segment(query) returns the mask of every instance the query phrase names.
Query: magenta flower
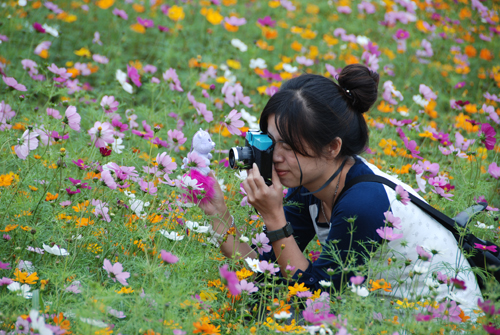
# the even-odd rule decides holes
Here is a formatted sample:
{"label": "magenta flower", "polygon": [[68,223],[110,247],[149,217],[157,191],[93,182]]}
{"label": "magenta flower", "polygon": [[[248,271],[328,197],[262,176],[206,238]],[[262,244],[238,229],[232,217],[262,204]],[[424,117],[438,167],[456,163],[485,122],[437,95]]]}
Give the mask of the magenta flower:
{"label": "magenta flower", "polygon": [[396,199],[402,203],[403,205],[407,205],[410,201],[409,195],[408,193],[402,186],[398,185],[397,185],[395,189],[396,193]]}
{"label": "magenta flower", "polygon": [[77,109],[73,106],[69,106],[65,112],[65,118],[63,119],[63,123],[66,123],[72,129],[76,131],[80,131],[80,126],[81,116],[77,113]]}
{"label": "magenta flower", "polygon": [[500,314],[500,309],[496,310],[494,303],[489,300],[485,301],[482,302],[480,298],[478,300],[478,306],[486,315],[493,316],[497,314]]}
{"label": "magenta flower", "polygon": [[474,243],[474,248],[481,250],[489,251],[491,252],[495,252],[497,251],[497,247],[496,245],[492,245],[488,246],[477,243]]}
{"label": "magenta flower", "polygon": [[142,83],[140,81],[140,76],[137,69],[135,67],[127,65],[127,74],[128,76],[131,80],[137,87],[141,87],[142,85]]}
{"label": "magenta flower", "polygon": [[9,285],[14,282],[9,278],[5,277],[1,278],[0,279],[0,287],[4,285]]}
{"label": "magenta flower", "polygon": [[179,147],[184,144],[187,140],[182,131],[175,129],[173,130],[168,130],[167,135],[168,133],[168,142],[172,145],[175,152],[179,152]]}
{"label": "magenta flower", "polygon": [[388,227],[382,227],[376,230],[376,231],[381,238],[387,240],[387,241],[391,241],[402,238],[403,236],[403,234],[396,234],[393,229],[394,228]]}
{"label": "magenta flower", "polygon": [[10,263],[4,263],[0,261],[0,269],[10,269]]}
{"label": "magenta flower", "polygon": [[123,272],[123,265],[118,262],[113,265],[111,263],[108,259],[105,259],[104,262],[103,269],[107,271],[108,273],[108,277],[112,279],[115,283],[117,281],[124,285],[124,286],[128,285],[126,279],[130,277],[130,273],[128,272]]}
{"label": "magenta flower", "polygon": [[395,217],[391,211],[388,211],[384,213],[384,215],[386,220],[384,220],[385,224],[389,227],[397,228],[398,229],[402,229],[401,226],[401,218],[397,217]]}
{"label": "magenta flower", "polygon": [[178,262],[179,258],[171,253],[164,250],[161,250],[161,257],[164,262],[168,263],[173,264]]}
{"label": "magenta flower", "polygon": [[146,139],[152,139],[154,136],[154,132],[151,127],[147,124],[146,120],[143,120],[142,123],[144,131],[144,132],[139,131],[134,129],[132,129],[132,133]]}
{"label": "magenta flower", "polygon": [[309,299],[306,302],[306,307],[302,313],[304,320],[314,325],[325,324],[330,324],[337,319],[335,315],[330,313],[330,306],[328,293],[323,292],[319,298],[315,300]]}
{"label": "magenta flower", "polygon": [[396,33],[393,36],[394,39],[397,40],[405,40],[409,38],[409,32],[405,30],[401,29],[398,29]]}
{"label": "magenta flower", "polygon": [[236,286],[240,291],[245,291],[249,293],[254,293],[258,291],[258,287],[255,286],[254,283],[250,282],[248,282],[244,279],[240,281],[238,285],[237,283]]}
{"label": "magenta flower", "polygon": [[106,122],[102,123],[98,121],[96,121],[93,128],[87,131],[90,136],[92,141],[97,148],[105,147],[109,144],[113,143],[114,139],[113,134],[114,134],[114,130],[110,123]]}
{"label": "magenta flower", "polygon": [[236,111],[238,110],[234,109],[233,109],[225,119],[222,123],[223,125],[227,127],[228,131],[232,134],[239,135],[241,135],[241,131],[237,128],[240,128],[244,126],[244,121],[240,120],[242,114]]}
{"label": "magenta flower", "polygon": [[151,28],[155,26],[154,23],[154,21],[150,19],[142,19],[141,17],[137,17],[137,21],[138,23],[146,28]]}
{"label": "magenta flower", "polygon": [[27,91],[26,87],[24,85],[20,84],[12,77],[1,76],[6,85],[13,88],[14,89],[20,91]]}
{"label": "magenta flower", "polygon": [[40,23],[36,22],[34,23],[33,24],[33,28],[38,32],[42,33],[46,33],[46,31],[42,26]]}
{"label": "magenta flower", "polygon": [[241,288],[240,290],[237,286],[239,283],[236,273],[228,270],[228,265],[226,264],[219,268],[219,271],[222,278],[227,284],[227,286],[230,292],[233,296],[235,296],[241,293]]}
{"label": "magenta flower", "polygon": [[129,19],[128,18],[128,17],[127,13],[123,10],[117,9],[119,8],[114,8],[112,12],[112,14],[113,14],[120,17],[125,20]]}
{"label": "magenta flower", "polygon": [[150,181],[148,182],[142,179],[139,182],[140,189],[144,192],[147,193],[154,195],[157,191],[158,190],[156,186],[155,187],[154,182]]}
{"label": "magenta flower", "polygon": [[500,166],[498,166],[496,162],[492,162],[488,167],[488,172],[493,178],[498,179],[500,178]]}
{"label": "magenta flower", "polygon": [[274,27],[276,25],[276,21],[271,19],[271,17],[270,16],[266,16],[263,18],[259,18],[256,22],[263,26]]}
{"label": "magenta flower", "polygon": [[72,162],[76,165],[81,169],[84,170],[90,167],[91,166],[85,165],[85,164],[83,160],[82,159],[78,159],[78,161],[73,160]]}
{"label": "magenta flower", "polygon": [[430,321],[434,318],[433,315],[429,314],[424,314],[418,313],[415,317],[416,321],[421,322],[425,322]]}
{"label": "magenta flower", "polygon": [[29,129],[22,134],[21,138],[18,138],[18,145],[16,145],[14,149],[17,156],[21,159],[25,160],[29,154],[29,151],[35,150],[38,146],[39,142],[37,138],[39,134]]}
{"label": "magenta flower", "polygon": [[256,246],[258,251],[260,255],[263,255],[263,253],[266,253],[272,250],[272,248],[269,244],[270,240],[267,237],[265,233],[257,233],[253,239],[252,237],[252,243]]}
{"label": "magenta flower", "polygon": [[483,123],[482,125],[481,123],[481,128],[478,134],[480,140],[485,146],[487,150],[493,150],[496,142],[496,137],[495,139],[496,132],[494,128],[489,124],[487,123]]}
{"label": "magenta flower", "polygon": [[119,102],[115,100],[114,96],[104,96],[102,99],[100,104],[103,109],[105,113],[111,113],[115,112],[118,108],[119,104]]}
{"label": "magenta flower", "polygon": [[450,198],[454,196],[453,194],[449,193],[445,193],[445,190],[443,188],[435,186],[433,190],[432,188],[431,191],[437,194],[441,197],[447,199],[445,200],[454,201],[450,199]]}

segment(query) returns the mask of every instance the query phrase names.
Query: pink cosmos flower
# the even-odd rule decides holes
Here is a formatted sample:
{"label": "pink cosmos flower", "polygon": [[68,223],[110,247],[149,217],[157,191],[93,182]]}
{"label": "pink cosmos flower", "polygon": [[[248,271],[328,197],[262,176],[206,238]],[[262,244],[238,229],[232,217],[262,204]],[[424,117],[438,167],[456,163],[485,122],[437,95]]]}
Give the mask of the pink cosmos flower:
{"label": "pink cosmos flower", "polygon": [[249,293],[254,293],[258,291],[258,287],[255,286],[254,283],[250,282],[248,282],[244,279],[240,281],[238,285],[237,283],[236,286],[240,291],[245,291]]}
{"label": "pink cosmos flower", "polygon": [[50,116],[51,116],[56,119],[62,119],[62,117],[59,112],[58,110],[50,108],[47,108],[47,115]]}
{"label": "pink cosmos flower", "polygon": [[101,172],[101,182],[102,180],[105,184],[107,186],[111,189],[117,189],[117,185],[118,186],[115,180],[112,175],[110,170],[106,170]]}
{"label": "pink cosmos flower", "polygon": [[20,84],[12,77],[1,76],[6,85],[13,88],[14,89],[20,91],[27,91],[26,87],[24,85]]}
{"label": "pink cosmos flower", "polygon": [[488,172],[493,178],[498,179],[500,178],[500,166],[498,166],[496,162],[492,162],[488,167]]}
{"label": "pink cosmos flower", "polygon": [[29,154],[29,151],[35,150],[38,146],[39,142],[37,138],[40,135],[32,130],[28,129],[23,133],[23,135],[18,140],[18,145],[16,145],[14,149],[16,154],[20,159],[25,160]]}
{"label": "pink cosmos flower", "polygon": [[52,42],[48,41],[44,41],[40,43],[40,44],[36,46],[34,52],[36,55],[40,55],[43,50],[46,50],[50,48]]}
{"label": "pink cosmos flower", "polygon": [[297,63],[303,65],[308,66],[312,66],[314,64],[314,60],[308,58],[304,56],[297,56],[296,59]]}
{"label": "pink cosmos flower", "polygon": [[166,152],[159,154],[156,157],[156,161],[158,164],[159,169],[168,174],[172,173],[177,167],[177,163],[173,161],[173,160]]}
{"label": "pink cosmos flower", "polygon": [[421,246],[417,245],[416,250],[419,256],[418,258],[423,260],[426,261],[431,259],[432,255],[423,248]]}
{"label": "pink cosmos flower", "polygon": [[435,185],[434,189],[431,189],[431,191],[446,199],[446,200],[453,201],[453,200],[449,199],[454,196],[453,194],[449,193],[445,193],[444,189],[440,187],[436,187]]}
{"label": "pink cosmos flower", "polygon": [[263,253],[266,253],[272,250],[272,248],[269,244],[270,240],[267,237],[265,233],[259,233],[255,235],[255,238],[252,238],[252,243],[256,246],[258,251],[260,255],[263,255]]}
{"label": "pink cosmos flower", "polygon": [[352,11],[350,7],[348,6],[338,6],[337,9],[338,12],[344,14],[350,14]]}
{"label": "pink cosmos flower", "polygon": [[85,163],[82,159],[78,159],[78,161],[73,160],[72,162],[76,165],[81,169],[84,170],[90,167],[91,166],[85,165]]}
{"label": "pink cosmos flower", "polygon": [[0,123],[4,124],[7,121],[12,119],[16,114],[16,112],[11,110],[11,106],[2,100],[0,103]]}
{"label": "pink cosmos flower", "polygon": [[364,276],[353,276],[350,278],[350,282],[354,285],[360,285],[364,282],[365,278]]}
{"label": "pink cosmos flower", "polygon": [[391,241],[402,238],[403,236],[403,234],[398,234],[394,232],[393,228],[389,227],[382,227],[376,230],[376,231],[381,238],[387,240],[387,241]]}
{"label": "pink cosmos flower", "polygon": [[147,193],[154,195],[157,191],[158,190],[156,186],[155,187],[154,182],[150,181],[149,182],[142,179],[139,182],[140,189],[144,192]]}
{"label": "pink cosmos flower", "polygon": [[55,81],[62,83],[64,82],[72,76],[72,74],[67,72],[66,68],[63,67],[59,68],[53,63],[48,68],[48,70],[55,74],[59,76],[59,77],[54,78]]}
{"label": "pink cosmos flower", "polygon": [[396,193],[396,199],[402,203],[403,205],[407,205],[410,201],[410,198],[408,193],[402,186],[398,185],[397,185],[395,189]]}
{"label": "pink cosmos flower", "polygon": [[206,122],[209,123],[212,121],[213,121],[213,112],[207,109],[207,108],[206,104],[199,102],[198,102],[195,107],[198,114],[203,116]]}
{"label": "pink cosmos flower", "polygon": [[92,55],[92,57],[95,62],[103,64],[107,64],[109,61],[110,60],[106,57],[98,54],[96,54]]}
{"label": "pink cosmos flower", "polygon": [[178,262],[179,258],[171,253],[164,250],[161,250],[161,257],[163,261],[167,263],[174,264]]}
{"label": "pink cosmos flower", "polygon": [[200,156],[196,151],[192,151],[187,154],[187,156],[184,161],[183,159],[184,164],[182,166],[183,169],[190,168],[203,168],[207,166],[204,157]]}
{"label": "pink cosmos flower", "polygon": [[393,34],[393,39],[398,40],[404,40],[409,38],[409,32],[405,30],[401,29],[398,29],[394,35]]}
{"label": "pink cosmos flower", "polygon": [[179,147],[184,144],[187,140],[182,131],[175,129],[173,130],[168,130],[167,135],[168,133],[168,142],[172,145],[175,152],[179,152]]}
{"label": "pink cosmos flower", "polygon": [[142,123],[144,131],[143,132],[133,129],[130,131],[134,134],[146,139],[152,139],[154,136],[154,132],[151,127],[151,126],[147,124],[146,120],[143,120]]}
{"label": "pink cosmos flower", "polygon": [[114,138],[113,136],[114,130],[110,123],[106,122],[102,123],[98,121],[96,121],[93,128],[87,131],[90,136],[92,141],[97,148],[105,147],[109,144],[114,143]]}
{"label": "pink cosmos flower", "polygon": [[487,123],[483,123],[479,132],[478,133],[480,140],[485,146],[487,150],[493,150],[496,142],[496,137],[495,139],[496,132],[494,128],[489,124]]}
{"label": "pink cosmos flower", "polygon": [[223,280],[227,282],[227,286],[230,292],[233,296],[235,296],[241,293],[241,289],[237,286],[239,283],[236,273],[228,270],[228,265],[226,264],[219,268],[219,270],[220,274]]}
{"label": "pink cosmos flower", "polygon": [[370,2],[366,1],[361,2],[363,3],[357,5],[357,6],[359,13],[363,13],[363,11],[367,14],[371,14],[375,13],[376,9],[374,5]]}
{"label": "pink cosmos flower", "polygon": [[459,315],[461,314],[461,309],[457,305],[455,301],[446,300],[438,305],[437,309],[432,306],[427,307],[428,311],[431,312],[434,318],[440,318],[447,321],[458,323],[462,321]]}
{"label": "pink cosmos flower", "polygon": [[241,131],[237,128],[240,128],[244,126],[244,121],[240,120],[242,114],[236,111],[238,110],[234,109],[233,109],[225,119],[222,123],[223,125],[227,127],[228,131],[232,134],[239,135],[237,136],[241,135]]}
{"label": "pink cosmos flower", "polygon": [[111,113],[115,112],[118,108],[119,104],[119,102],[115,100],[114,96],[109,96],[105,95],[102,99],[100,104],[103,109],[105,113]]}
{"label": "pink cosmos flower", "polygon": [[258,265],[261,272],[265,273],[269,273],[273,275],[280,271],[279,267],[275,267],[275,264],[273,263],[269,263],[266,261],[260,261]]}
{"label": "pink cosmos flower", "polygon": [[126,12],[123,10],[117,9],[119,8],[114,8],[112,12],[112,14],[113,14],[120,17],[125,20],[128,20],[128,16]]}
{"label": "pink cosmos flower", "polygon": [[419,93],[423,95],[424,99],[428,101],[437,99],[437,95],[427,86],[424,84],[420,84],[419,89]]}
{"label": "pink cosmos flower", "polygon": [[239,18],[235,16],[230,16],[232,17],[225,17],[224,20],[227,23],[233,26],[241,26],[247,23],[246,19],[244,18]]}
{"label": "pink cosmos flower", "polygon": [[163,74],[163,79],[170,84],[169,85],[169,86],[172,91],[176,91],[183,92],[183,90],[181,86],[181,83],[179,79],[175,69],[171,68],[164,73]]}
{"label": "pink cosmos flower", "polygon": [[384,223],[385,222],[387,226],[399,229],[403,229],[401,227],[401,218],[397,217],[395,217],[391,211],[388,211],[384,213],[385,219]]}
{"label": "pink cosmos flower", "polygon": [[94,34],[94,37],[92,41],[95,44],[101,45],[103,44],[101,40],[100,39],[100,34],[97,30]]}
{"label": "pink cosmos flower", "polygon": [[108,277],[112,279],[115,283],[117,281],[124,285],[124,286],[128,285],[126,279],[130,277],[130,273],[128,272],[123,272],[123,265],[118,262],[113,265],[111,263],[108,259],[105,259],[104,262],[103,269],[107,271],[108,275]]}
{"label": "pink cosmos flower", "polygon": [[92,205],[95,206],[93,212],[96,217],[101,219],[102,220],[107,222],[111,222],[111,217],[110,219],[108,204],[99,200],[93,199],[92,200]]}
{"label": "pink cosmos flower", "polygon": [[154,23],[154,21],[150,19],[142,19],[141,17],[137,17],[137,21],[138,23],[146,28],[151,28],[155,26]]}

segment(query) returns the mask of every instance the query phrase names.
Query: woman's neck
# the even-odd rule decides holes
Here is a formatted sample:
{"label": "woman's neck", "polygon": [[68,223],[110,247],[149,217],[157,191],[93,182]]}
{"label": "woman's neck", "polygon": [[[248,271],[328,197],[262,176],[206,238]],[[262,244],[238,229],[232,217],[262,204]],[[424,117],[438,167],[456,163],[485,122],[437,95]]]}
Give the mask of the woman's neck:
{"label": "woman's neck", "polygon": [[[328,216],[331,212],[333,208],[333,204],[336,199],[341,192],[345,184],[345,179],[348,172],[351,167],[355,164],[355,160],[351,157],[348,157],[347,161],[338,175],[335,179],[330,182],[330,184],[323,189],[315,194],[314,195],[323,202],[324,209]],[[343,159],[341,160],[337,160],[337,164],[326,174],[328,179],[342,165]]]}

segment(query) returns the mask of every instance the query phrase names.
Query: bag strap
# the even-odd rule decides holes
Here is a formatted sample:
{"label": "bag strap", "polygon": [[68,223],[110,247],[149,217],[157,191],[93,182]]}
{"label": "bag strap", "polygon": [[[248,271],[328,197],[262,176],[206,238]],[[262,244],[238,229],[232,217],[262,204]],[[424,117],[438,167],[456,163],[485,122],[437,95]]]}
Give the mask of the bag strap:
{"label": "bag strap", "polygon": [[[460,237],[459,233],[455,227],[455,221],[449,217],[441,212],[437,210],[425,202],[408,192],[410,200],[421,209],[435,219],[453,234],[458,241]],[[364,175],[358,176],[350,180],[344,187],[337,199],[341,198],[347,190],[356,184],[362,182],[376,182],[381,183],[390,187],[395,190],[397,184],[386,178],[378,175],[371,174]],[[336,201],[335,206],[338,201]]]}

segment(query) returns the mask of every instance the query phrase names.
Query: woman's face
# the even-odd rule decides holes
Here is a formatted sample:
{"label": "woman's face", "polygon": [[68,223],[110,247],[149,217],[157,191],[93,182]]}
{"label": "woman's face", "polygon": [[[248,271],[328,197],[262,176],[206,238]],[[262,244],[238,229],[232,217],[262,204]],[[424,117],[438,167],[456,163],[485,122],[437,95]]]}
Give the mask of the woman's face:
{"label": "woman's face", "polygon": [[[267,135],[272,139],[275,144],[273,155],[273,159],[274,167],[279,177],[282,184],[287,187],[296,187],[300,185],[300,170],[302,170],[302,185],[309,189],[309,187],[324,183],[329,176],[324,179],[324,176],[331,172],[327,167],[329,162],[324,157],[308,157],[294,152],[289,144],[283,142],[276,128],[275,115],[271,115],[268,119]],[[308,153],[312,152],[305,144],[305,148]]]}

